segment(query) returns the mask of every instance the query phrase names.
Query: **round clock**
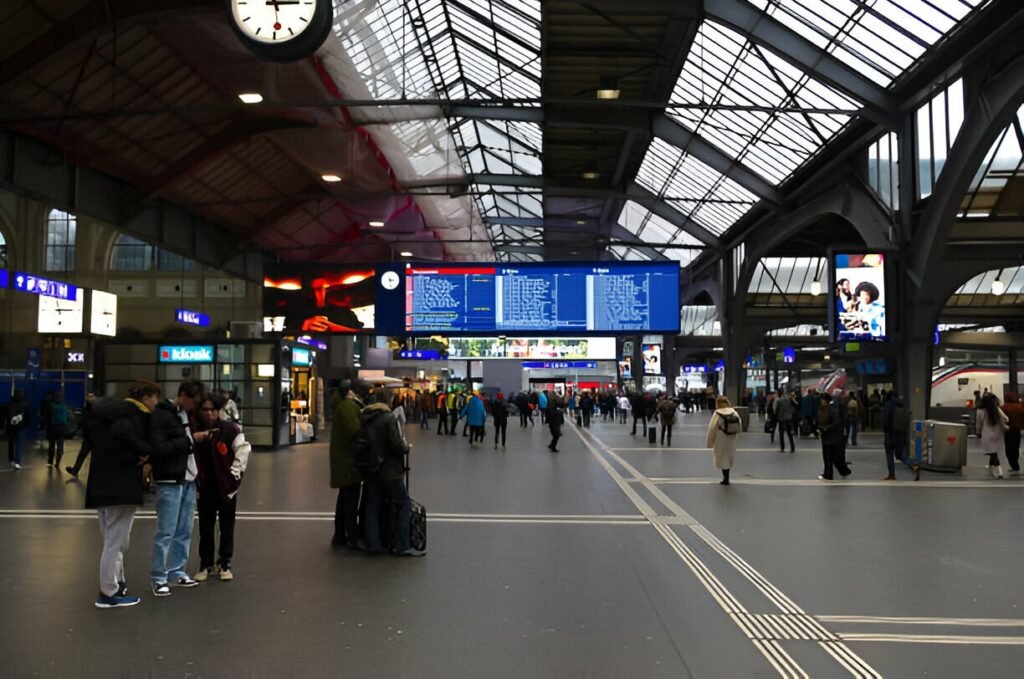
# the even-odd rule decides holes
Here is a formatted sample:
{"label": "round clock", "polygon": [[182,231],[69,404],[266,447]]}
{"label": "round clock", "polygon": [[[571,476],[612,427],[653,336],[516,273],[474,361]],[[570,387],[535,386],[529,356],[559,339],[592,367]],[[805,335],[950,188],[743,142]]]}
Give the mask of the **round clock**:
{"label": "round clock", "polygon": [[246,47],[260,58],[273,61],[295,61],[310,56],[322,45],[331,29],[333,12],[331,0],[226,0],[231,26]]}
{"label": "round clock", "polygon": [[400,278],[397,272],[391,271],[385,271],[381,277],[381,285],[388,290],[394,290],[400,285]]}

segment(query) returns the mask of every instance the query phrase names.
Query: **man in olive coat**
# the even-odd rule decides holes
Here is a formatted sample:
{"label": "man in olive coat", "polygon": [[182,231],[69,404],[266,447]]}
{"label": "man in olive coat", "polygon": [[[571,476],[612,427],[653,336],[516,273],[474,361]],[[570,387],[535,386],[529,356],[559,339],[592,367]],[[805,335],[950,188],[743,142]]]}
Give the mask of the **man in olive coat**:
{"label": "man in olive coat", "polygon": [[361,476],[356,466],[355,447],[360,425],[360,415],[364,405],[352,388],[351,381],[344,380],[332,398],[331,405],[333,414],[329,450],[331,477],[331,487],[339,490],[336,506],[332,543],[333,547],[345,547],[358,548],[359,542],[357,521]]}

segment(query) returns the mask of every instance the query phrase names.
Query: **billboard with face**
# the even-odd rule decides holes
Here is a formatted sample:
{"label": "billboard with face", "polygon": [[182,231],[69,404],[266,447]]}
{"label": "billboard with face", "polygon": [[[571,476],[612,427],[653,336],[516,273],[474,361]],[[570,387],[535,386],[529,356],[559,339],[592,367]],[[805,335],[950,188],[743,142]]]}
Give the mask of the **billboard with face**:
{"label": "billboard with face", "polygon": [[375,268],[371,265],[288,265],[265,266],[263,297],[264,327],[269,331],[303,333],[353,334],[373,331],[375,324]]}
{"label": "billboard with face", "polygon": [[835,254],[834,259],[834,283],[833,292],[835,337],[836,341],[872,340],[883,341],[887,339],[886,317],[886,306],[885,263],[883,254],[873,253],[869,254]]}

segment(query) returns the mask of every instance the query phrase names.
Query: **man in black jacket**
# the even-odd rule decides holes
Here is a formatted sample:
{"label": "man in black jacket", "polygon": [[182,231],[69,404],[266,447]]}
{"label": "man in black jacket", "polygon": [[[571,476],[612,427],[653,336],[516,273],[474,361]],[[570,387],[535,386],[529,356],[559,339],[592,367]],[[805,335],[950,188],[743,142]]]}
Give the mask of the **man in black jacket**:
{"label": "man in black jacket", "polygon": [[99,569],[100,592],[95,604],[97,608],[111,608],[137,605],[140,598],[127,595],[123,562],[137,506],[144,503],[139,467],[152,452],[149,437],[151,414],[160,397],[160,388],[152,382],[133,383],[126,400],[100,399],[93,406],[91,433],[93,456],[86,492],[86,508],[96,508],[104,544]]}
{"label": "man in black jacket", "polygon": [[151,577],[153,594],[158,597],[167,596],[171,593],[170,585],[192,587],[199,584],[186,573],[195,510],[197,466],[192,451],[193,440],[201,441],[210,434],[205,431],[192,434],[189,428],[189,413],[194,412],[203,395],[203,384],[196,380],[189,380],[180,384],[177,399],[160,401],[152,413],[151,435],[153,478],[157,485],[156,526],[153,542],[153,554]]}
{"label": "man in black jacket", "polygon": [[548,405],[546,413],[546,421],[548,425],[552,436],[552,440],[548,447],[551,452],[558,453],[557,443],[561,435],[561,429],[564,419],[563,405],[560,397],[553,393],[548,398]]}
{"label": "man in black jacket", "polygon": [[70,435],[72,439],[77,433],[81,432],[82,436],[82,443],[74,465],[66,467],[66,471],[76,479],[86,459],[91,452],[93,447],[91,437],[92,419],[93,415],[92,410],[95,395],[92,391],[87,393],[81,422],[75,432]]}
{"label": "man in black jacket", "polygon": [[403,478],[406,468],[405,459],[410,447],[402,434],[400,426],[387,403],[387,395],[384,389],[377,393],[378,401],[362,410],[361,423],[371,450],[375,452],[380,468],[364,470],[364,487],[366,492],[365,527],[364,539],[370,552],[384,552],[381,536],[380,524],[382,505],[386,502],[390,511],[397,511],[398,530],[397,543],[393,548],[395,554],[401,556],[423,556],[426,552],[412,548],[410,541],[411,503]]}
{"label": "man in black jacket", "polygon": [[845,461],[842,447],[845,441],[845,434],[843,421],[838,407],[828,394],[821,394],[816,423],[817,427],[820,432],[824,470],[818,478],[822,480],[833,480],[833,467],[845,478],[850,475],[851,471]]}

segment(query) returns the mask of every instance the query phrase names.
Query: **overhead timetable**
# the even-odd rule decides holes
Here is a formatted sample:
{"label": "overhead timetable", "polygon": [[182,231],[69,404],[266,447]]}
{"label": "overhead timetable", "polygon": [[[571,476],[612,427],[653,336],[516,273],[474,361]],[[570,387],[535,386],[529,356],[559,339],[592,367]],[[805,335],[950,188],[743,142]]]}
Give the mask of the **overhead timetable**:
{"label": "overhead timetable", "polygon": [[679,281],[677,264],[603,262],[598,264],[577,263],[505,266],[495,265],[448,265],[435,267],[413,264],[405,270],[405,330],[412,333],[545,332],[557,333],[584,332],[677,332],[679,325]]}

